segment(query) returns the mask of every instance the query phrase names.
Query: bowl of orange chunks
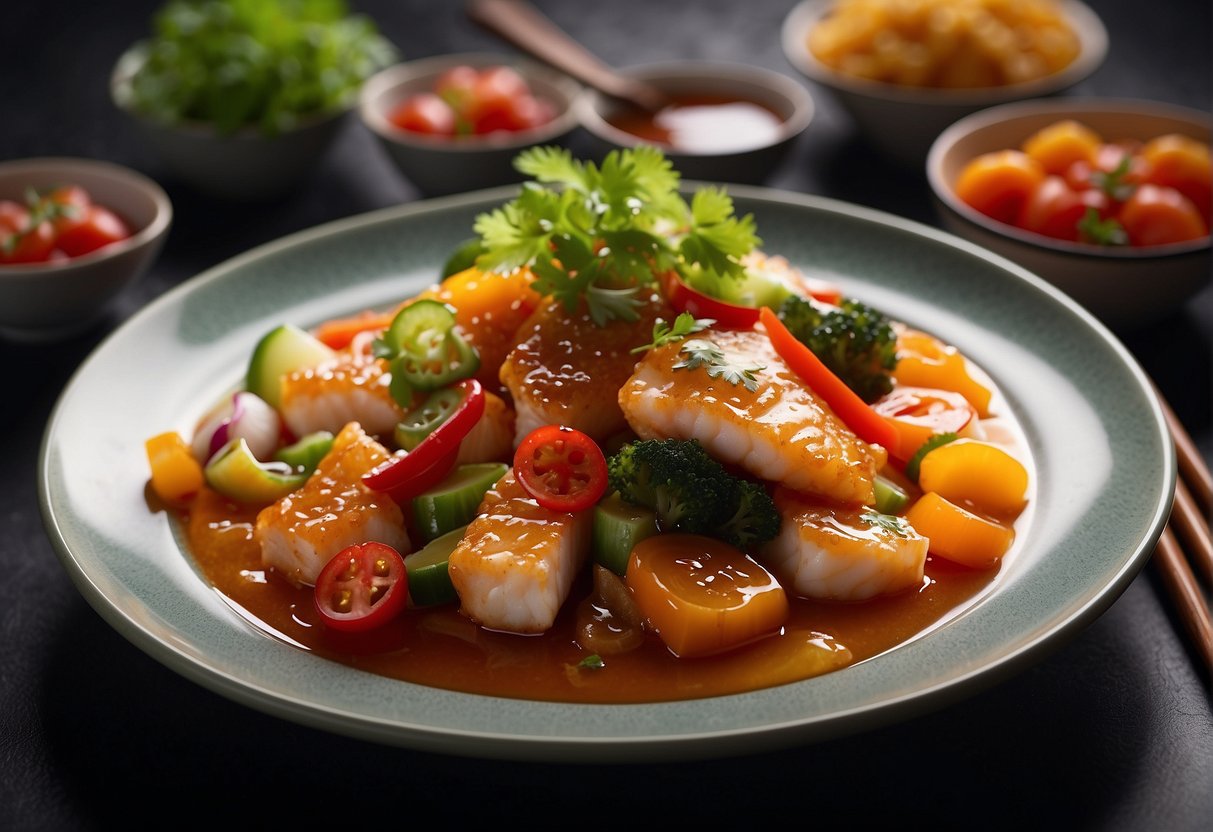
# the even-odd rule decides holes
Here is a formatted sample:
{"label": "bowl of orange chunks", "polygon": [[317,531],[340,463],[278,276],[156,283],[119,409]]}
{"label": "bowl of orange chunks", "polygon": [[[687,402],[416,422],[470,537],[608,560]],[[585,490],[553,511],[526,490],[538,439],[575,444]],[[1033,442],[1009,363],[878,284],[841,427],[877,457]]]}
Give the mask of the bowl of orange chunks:
{"label": "bowl of orange chunks", "polygon": [[1121,329],[1158,322],[1210,285],[1211,164],[1210,159],[1211,119],[1207,113],[1159,102],[1113,99],[1027,101],[991,108],[961,119],[939,136],[929,153],[926,170],[940,218],[946,229],[1010,259],[1060,288],[1111,327]]}
{"label": "bowl of orange chunks", "polygon": [[1077,0],[802,0],[786,16],[782,30],[782,48],[789,62],[843,109],[865,141],[878,153],[894,164],[920,169],[933,140],[953,122],[976,111],[1006,103],[1062,93],[1087,78],[1101,65],[1108,51],[1108,34],[1096,12]]}

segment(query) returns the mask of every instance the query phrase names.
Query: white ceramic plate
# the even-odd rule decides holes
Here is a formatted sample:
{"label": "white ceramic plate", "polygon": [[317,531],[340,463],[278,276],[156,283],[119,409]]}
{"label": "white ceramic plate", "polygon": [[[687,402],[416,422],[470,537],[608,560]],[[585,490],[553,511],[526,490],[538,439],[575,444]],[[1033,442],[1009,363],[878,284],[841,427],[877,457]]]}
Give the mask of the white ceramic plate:
{"label": "white ceramic plate", "polygon": [[746,694],[663,704],[569,705],[468,695],[397,682],[323,660],[259,632],[241,618],[198,576],[173,524],[146,506],[144,439],[168,429],[188,431],[201,413],[241,378],[250,350],[262,333],[284,321],[309,326],[329,317],[394,302],[433,282],[446,256],[470,231],[474,215],[507,199],[512,188],[446,198],[340,221],[264,246],[199,276],[150,304],[99,346],[66,387],[45,433],[38,486],[48,534],[81,593],[120,633],[161,662],[210,689],[256,709],[345,735],[437,752],[495,758],[608,762],[711,757],[769,749],[862,730],[944,705],[1012,673],[1101,614],[1141,569],[1164,523],[1175,480],[1174,452],[1148,381],[1123,348],[1091,317],[1049,285],[988,252],[931,229],[864,209],[818,198],[732,186],[738,210],[755,214],[765,247],[909,323],[937,332],[990,371],[1025,430],[1039,479],[1029,526],[991,591],[943,627],[874,659],[816,679]]}

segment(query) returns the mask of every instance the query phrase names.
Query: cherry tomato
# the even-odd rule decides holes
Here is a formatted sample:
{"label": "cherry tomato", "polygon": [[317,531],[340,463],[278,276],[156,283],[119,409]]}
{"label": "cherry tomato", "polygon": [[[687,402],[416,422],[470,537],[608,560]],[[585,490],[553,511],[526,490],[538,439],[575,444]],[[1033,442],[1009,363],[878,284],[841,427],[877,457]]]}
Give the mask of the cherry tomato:
{"label": "cherry tomato", "polygon": [[526,436],[517,448],[513,461],[515,474],[520,484],[541,507],[560,512],[577,512],[594,506],[606,492],[608,481],[607,461],[595,441],[582,432],[564,426],[548,425],[536,429]]}
{"label": "cherry tomato", "polygon": [[86,190],[78,186],[65,186],[54,189],[40,198],[42,203],[52,203],[58,207],[57,214],[52,221],[56,234],[60,235],[66,230],[80,223],[85,221],[87,211],[92,205],[91,197]]}
{"label": "cherry tomato", "polygon": [[1073,119],[1065,119],[1047,126],[1031,136],[1023,143],[1023,150],[1028,156],[1038,162],[1048,174],[1062,175],[1075,163],[1081,161],[1093,165],[1103,140],[1093,131]]}
{"label": "cherry tomato", "polygon": [[[1060,176],[1048,175],[1035,190],[1024,205],[1016,224],[1023,229],[1057,239],[1075,241],[1079,239],[1078,224],[1085,214],[1088,204],[1082,193],[1076,191]],[[1094,199],[1102,192],[1088,191]]]}
{"label": "cherry tomato", "polygon": [[955,191],[958,198],[981,213],[1008,224],[1016,222],[1025,204],[1046,176],[1040,164],[1021,151],[1008,149],[980,155],[966,165],[955,184]]}
{"label": "cherry tomato", "polygon": [[16,264],[44,262],[48,260],[55,245],[55,237],[53,227],[50,222],[43,221],[32,228],[3,235],[0,239],[0,263]]}
{"label": "cherry tomato", "polygon": [[408,597],[407,574],[401,554],[391,546],[377,542],[367,542],[348,547],[337,554],[324,567],[317,578],[313,595],[315,607],[325,625],[342,632],[362,632],[382,626],[398,616],[405,607]]}
{"label": "cherry tomato", "polygon": [[940,389],[898,385],[890,392],[872,404],[872,409],[894,428],[898,435],[898,447],[888,449],[898,459],[907,460],[932,436],[943,433],[960,433],[977,415],[976,409],[959,393]]}
{"label": "cherry tomato", "polygon": [[1201,213],[1208,226],[1213,205],[1213,165],[1209,146],[1180,134],[1168,134],[1151,140],[1144,145],[1140,154],[1150,166],[1144,180],[1152,184],[1174,188],[1187,197]]}
{"label": "cherry tomato", "polygon": [[17,202],[10,200],[0,200],[0,235],[23,230],[28,220],[28,211],[26,207]]}
{"label": "cherry tomato", "polygon": [[1175,189],[1147,184],[1138,187],[1121,208],[1117,216],[1132,245],[1139,246],[1161,245],[1182,242],[1203,237],[1208,234],[1208,228],[1201,214],[1190,200]]}
{"label": "cherry tomato", "polygon": [[110,210],[102,206],[93,204],[83,209],[83,216],[76,220],[70,220],[61,226],[57,221],[56,226],[59,230],[56,240],[56,247],[70,257],[79,256],[90,253],[105,246],[130,237],[130,231],[125,222]]}
{"label": "cherry tomato", "polygon": [[434,92],[446,102],[456,113],[465,113],[473,100],[480,75],[477,69],[468,65],[459,65],[445,71],[437,80],[434,86]]}
{"label": "cherry tomato", "polygon": [[395,126],[408,131],[436,135],[453,136],[456,132],[456,114],[449,104],[435,93],[421,93],[409,97],[390,114],[389,119]]}
{"label": "cherry tomato", "polygon": [[399,503],[406,502],[439,482],[453,467],[461,442],[479,421],[485,411],[485,397],[483,387],[476,379],[465,379],[455,386],[466,392],[462,402],[453,409],[450,416],[411,451],[399,453],[370,471],[363,476],[363,483],[373,490],[386,493]]}
{"label": "cherry tomato", "polygon": [[476,133],[486,133],[498,129],[511,130],[518,129],[517,102],[522,98],[530,95],[530,90],[524,78],[514,69],[504,66],[488,67],[481,71],[477,80],[466,116],[472,123]]}
{"label": "cherry tomato", "polygon": [[667,300],[675,311],[689,313],[696,318],[713,319],[720,328],[745,330],[752,329],[759,320],[759,309],[737,305],[711,297],[692,288],[683,281],[677,274],[672,273],[667,277],[666,286]]}

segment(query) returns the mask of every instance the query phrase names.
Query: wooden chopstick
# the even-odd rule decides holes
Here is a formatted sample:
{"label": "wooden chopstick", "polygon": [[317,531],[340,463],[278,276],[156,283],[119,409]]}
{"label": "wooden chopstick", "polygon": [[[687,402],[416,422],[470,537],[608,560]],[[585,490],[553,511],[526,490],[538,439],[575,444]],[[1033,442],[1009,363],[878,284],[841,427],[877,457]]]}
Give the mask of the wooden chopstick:
{"label": "wooden chopstick", "polygon": [[[1155,549],[1154,560],[1186,630],[1203,663],[1207,678],[1213,682],[1213,618],[1208,604],[1189,562],[1189,558],[1196,563],[1206,581],[1213,584],[1213,543],[1208,516],[1213,477],[1191,438],[1161,393],[1155,390],[1175,444],[1179,469],[1171,515]],[[1181,549],[1180,538],[1186,546]]]}
{"label": "wooden chopstick", "polygon": [[1154,553],[1154,559],[1169,592],[1177,605],[1180,617],[1203,663],[1207,679],[1213,679],[1213,619],[1192,571],[1182,553],[1172,530],[1168,527],[1163,530]]}
{"label": "wooden chopstick", "polygon": [[1182,481],[1186,483],[1201,511],[1207,517],[1213,505],[1213,477],[1190,436],[1160,391],[1156,390],[1156,394],[1174,441],[1178,457],[1179,473]]}

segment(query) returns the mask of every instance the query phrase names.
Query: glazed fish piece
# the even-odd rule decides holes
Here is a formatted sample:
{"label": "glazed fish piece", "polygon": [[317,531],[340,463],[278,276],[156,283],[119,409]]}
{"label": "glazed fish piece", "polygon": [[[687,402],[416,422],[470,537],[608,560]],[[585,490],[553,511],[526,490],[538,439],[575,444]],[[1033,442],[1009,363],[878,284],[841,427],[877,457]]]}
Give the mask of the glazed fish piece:
{"label": "glazed fish piece", "polygon": [[404,554],[409,551],[410,543],[401,510],[389,497],[369,490],[361,481],[362,475],[389,457],[388,451],[354,422],[345,425],[335,437],[332,449],[321,461],[313,474],[301,488],[259,511],[253,537],[260,547],[263,566],[274,569],[294,584],[312,584],[325,564],[347,546],[370,541],[383,542]]}
{"label": "glazed fish piece", "polygon": [[456,461],[458,464],[506,461],[512,458],[515,419],[514,412],[502,398],[486,390],[485,395],[485,412],[481,418],[461,442]]}
{"label": "glazed fish piece", "polygon": [[448,563],[449,574],[460,600],[462,613],[485,628],[523,634],[541,633],[549,629],[569,594],[574,578],[587,559],[592,512],[560,513],[543,508],[526,494],[510,469],[483,499],[476,518],[469,524],[462,539],[450,555]]}
{"label": "glazed fish piece", "polygon": [[379,437],[390,437],[396,424],[403,415],[403,410],[394,400],[389,392],[390,377],[385,360],[373,357],[371,346],[377,332],[364,332],[355,337],[349,346],[318,366],[290,373],[282,381],[280,410],[285,424],[295,436],[303,436],[319,430],[326,430],[336,434],[349,422],[357,421],[367,433]]}
{"label": "glazed fish piece", "polygon": [[716,459],[742,467],[753,476],[846,504],[872,504],[874,476],[887,460],[887,450],[860,440],[780,358],[763,332],[709,330],[694,336],[713,342],[736,366],[754,368],[755,389],[710,376],[703,367],[674,369],[685,357],[681,341],[649,351],[619,393],[619,403],[632,430],[642,438],[697,439]]}
{"label": "glazed fish piece", "polygon": [[774,572],[785,587],[802,597],[829,600],[858,601],[922,586],[929,541],[900,518],[880,518],[865,508],[825,506],[780,487],[773,496],[782,518],[780,534],[762,548],[759,559]]}
{"label": "glazed fish piece", "polygon": [[501,367],[500,378],[512,397],[516,413],[515,445],[536,428],[548,424],[559,424],[578,429],[600,442],[627,428],[627,423],[613,395],[632,374],[637,358],[630,350],[651,340],[655,318],[672,319],[672,313],[657,293],[645,297],[637,321],[614,320],[603,326],[596,325],[585,310],[569,313],[560,301],[550,300],[541,305],[518,331],[515,346]]}

